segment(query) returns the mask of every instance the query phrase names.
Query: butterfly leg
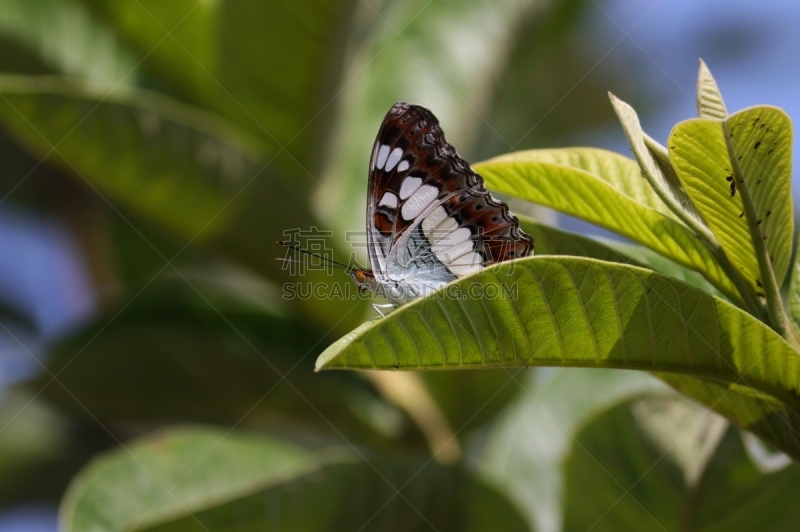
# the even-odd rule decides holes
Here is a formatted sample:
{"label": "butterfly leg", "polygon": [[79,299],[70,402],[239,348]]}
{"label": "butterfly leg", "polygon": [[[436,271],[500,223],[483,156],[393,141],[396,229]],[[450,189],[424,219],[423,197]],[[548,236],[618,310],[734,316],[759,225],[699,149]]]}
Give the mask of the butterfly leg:
{"label": "butterfly leg", "polygon": [[395,309],[397,305],[390,303],[388,304],[372,304],[373,309],[383,318],[387,317],[386,316],[381,310],[382,309]]}

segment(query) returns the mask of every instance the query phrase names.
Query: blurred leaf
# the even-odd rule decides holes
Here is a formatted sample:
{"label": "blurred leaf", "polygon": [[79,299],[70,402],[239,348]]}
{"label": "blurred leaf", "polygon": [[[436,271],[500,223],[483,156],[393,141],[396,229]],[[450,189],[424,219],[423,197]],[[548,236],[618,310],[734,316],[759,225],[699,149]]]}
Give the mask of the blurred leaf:
{"label": "blurred leaf", "polygon": [[[748,459],[735,432],[729,431],[695,485],[687,485],[676,462],[657,445],[649,434],[638,425],[629,405],[623,405],[600,416],[579,435],[566,466],[567,483],[564,530],[661,530],[734,531],[754,530],[775,531],[792,529],[800,516],[800,508],[793,502],[800,484],[800,466],[793,464],[777,473],[761,474]],[[676,431],[672,436],[673,445],[688,435],[686,431]]]}
{"label": "blurred leaf", "polygon": [[[355,375],[319,376],[312,373],[313,357],[322,349],[326,336],[304,321],[283,317],[269,287],[258,288],[266,301],[254,303],[222,284],[205,281],[190,271],[185,272],[192,286],[181,278],[159,278],[135,296],[103,314],[91,324],[52,346],[48,367],[59,379],[47,387],[47,395],[81,417],[88,416],[83,407],[102,420],[160,421],[178,419],[203,420],[261,426],[305,427],[330,432],[325,420],[332,420],[340,430],[369,437],[370,431],[349,411],[347,404],[354,394],[369,401],[371,388]],[[256,295],[252,285],[244,290]],[[233,278],[230,283],[246,281]],[[50,382],[48,374],[41,381]]]}
{"label": "blurred leaf", "polygon": [[272,438],[200,427],[183,427],[144,438],[94,460],[74,482],[62,506],[61,525],[65,531],[94,530],[99,532],[135,529],[140,530],[296,530],[333,531],[361,529],[387,531],[414,530],[429,526],[442,531],[528,530],[512,506],[497,493],[462,470],[427,464],[415,457],[378,458],[345,448],[325,448],[311,451]]}
{"label": "blurred leaf", "polygon": [[792,133],[791,119],[779,108],[760,106],[734,113],[724,122],[706,119],[688,120],[675,126],[668,142],[674,166],[686,190],[736,268],[754,292],[765,292],[762,286],[770,282],[765,278],[770,272],[760,270],[758,256],[762,241],[766,247],[764,261],[771,265],[778,287],[783,283],[791,253],[792,236],[791,159]]}
{"label": "blurred leaf", "polygon": [[40,58],[14,40],[7,37],[0,32],[0,71],[5,72],[11,72],[19,74],[34,75],[52,74],[52,70],[45,65]]}
{"label": "blurred leaf", "polygon": [[797,460],[796,450],[800,445],[800,435],[797,429],[800,424],[800,416],[795,408],[785,402],[768,395],[759,393],[748,386],[737,383],[724,384],[673,374],[659,374],[660,378],[678,390],[694,398],[718,412],[740,427],[749,430],[774,447],[785,452]]}
{"label": "blurred leaf", "polygon": [[682,265],[699,271],[714,285],[734,301],[738,301],[737,293],[727,276],[710,252],[688,227],[678,221],[641,176],[635,162],[614,153],[595,149],[568,149],[564,150],[533,150],[499,157],[475,166],[476,170],[484,176],[488,188],[546,206],[606,228],[643,245]]}
{"label": "blurred leaf", "polygon": [[700,58],[697,85],[697,104],[698,114],[700,118],[725,120],[728,115],[723,99],[716,82],[704,61]]}
{"label": "blurred leaf", "polygon": [[118,85],[132,85],[137,79],[137,64],[132,54],[121,45],[113,30],[96,19],[80,1],[66,0],[5,0],[0,7],[0,35],[6,40],[25,50],[33,64],[25,64],[12,56],[20,52],[0,45],[0,64],[4,66],[2,71],[28,74],[50,72],[80,78],[94,85],[111,86]]}
{"label": "blurred leaf", "polygon": [[641,394],[665,393],[668,389],[651,376],[641,372],[629,372],[598,369],[559,368],[555,369],[540,369],[515,378],[511,386],[518,394],[518,399],[503,413],[489,432],[484,450],[480,458],[479,469],[495,485],[500,486],[523,511],[534,531],[541,532],[556,532],[561,530],[562,517],[563,479],[562,465],[574,443],[573,438],[586,423],[612,405]]}
{"label": "blurred leaf", "polygon": [[[446,290],[403,306],[387,317],[364,325],[327,348],[317,360],[316,369],[446,369],[536,366],[571,366],[620,368],[684,374],[723,384],[779,404],[793,412],[798,412],[798,353],[766,325],[728,303],[682,283],[647,270],[588,259],[552,257],[533,257],[505,263],[454,282]],[[796,458],[800,457],[800,439],[786,431],[776,436],[779,448]],[[753,425],[759,420],[756,413],[741,411],[740,416],[756,416]],[[459,294],[481,294],[485,296],[461,298]],[[704,393],[691,395],[706,400]]]}
{"label": "blurred leaf", "polygon": [[680,396],[663,396],[659,397],[642,397],[633,402],[631,409],[639,426],[663,454],[680,467],[686,485],[692,487],[696,486],[710,460],[730,425],[726,419],[713,413],[710,409]]}
{"label": "blurred leaf", "polygon": [[[310,214],[309,199],[329,151],[328,130],[335,115],[338,85],[355,0],[316,0],[299,4],[287,1],[255,2],[178,0],[167,2],[148,0],[121,2],[110,0],[83,0],[100,18],[107,21],[142,61],[143,83],[173,97],[221,115],[241,131],[260,141],[258,164],[242,164],[242,178],[232,182],[223,198],[224,210],[217,206],[209,217],[197,210],[189,218],[205,224],[220,211],[214,226],[229,222],[215,240],[218,249],[277,281],[294,282],[274,259],[284,254],[273,243],[284,237],[283,230],[306,229],[318,225]],[[342,333],[356,325],[366,304],[329,298],[293,299],[310,318]],[[313,274],[307,280],[309,285],[332,282]],[[344,240],[337,235],[337,244]]]}
{"label": "blurred leaf", "polygon": [[[177,0],[170,2],[147,0],[120,2],[109,0],[83,0],[113,24],[120,36],[144,58],[143,66],[174,95],[217,112],[260,139],[274,156],[285,146],[292,156],[315,172],[321,167],[315,157],[324,153],[324,146],[311,142],[322,124],[314,121],[326,105],[338,78],[344,49],[344,28],[349,24],[353,0],[316,0],[299,4],[287,1],[255,2]],[[286,161],[289,169],[302,181],[307,181],[307,175],[292,162]]]}
{"label": "blurred leaf", "polygon": [[250,147],[213,116],[152,94],[140,92],[127,92],[110,95],[54,78],[6,77],[0,78],[0,119],[19,141],[39,157],[47,157],[54,151],[54,162],[68,172],[86,180],[88,185],[177,230],[192,236],[218,226],[227,213],[222,209],[241,183],[252,176],[257,166]]}
{"label": "blurred leaf", "polygon": [[108,0],[78,0],[112,28],[116,34],[130,49],[135,51],[143,69],[153,72],[148,82],[172,91],[173,95],[195,104],[199,103],[202,92],[214,80],[202,70],[212,68],[217,44],[215,37],[215,18],[219,16],[220,2],[181,0],[163,3],[144,0],[133,2],[119,2]]}
{"label": "blurred leaf", "polygon": [[30,496],[32,492],[40,497],[49,495],[53,496],[66,480],[64,471],[57,465],[64,459],[70,445],[70,435],[65,420],[31,394],[25,394],[18,390],[13,391],[3,390],[3,396],[0,400],[0,505],[6,506],[11,502],[18,502],[21,497]]}
{"label": "blurred leaf", "polygon": [[[186,245],[214,236],[213,245],[219,251],[276,280],[297,282],[274,260],[286,252],[274,245],[288,230],[309,228],[312,222],[306,194],[290,182],[264,170],[270,165],[260,159],[262,153],[256,144],[234,132],[229,125],[216,116],[149,92],[125,90],[110,94],[55,78],[9,76],[0,78],[0,122],[33,154],[51,162],[101,200],[99,214],[92,220],[100,238],[86,243],[89,251],[104,238],[111,240],[96,262],[107,267],[117,259],[119,271],[100,276],[107,282],[114,282],[113,275],[120,272],[123,281],[147,281],[170,260],[179,255],[186,260],[197,250]],[[332,298],[293,298],[292,302],[319,323],[323,323],[342,333],[356,325],[360,316],[357,310],[367,303],[359,299]],[[61,175],[42,166],[39,173],[49,179],[41,187],[53,190]],[[25,157],[13,174],[22,176],[9,189],[34,177],[26,178],[31,162]],[[331,283],[329,277],[312,273],[301,282]],[[64,214],[63,190],[59,190],[57,207]],[[343,285],[351,282],[343,275],[336,275]]]}
{"label": "blurred leaf", "polygon": [[427,388],[442,410],[459,439],[466,437],[469,433],[492,419],[498,412],[502,411],[518,392],[506,369],[490,369],[477,372],[419,372]]}

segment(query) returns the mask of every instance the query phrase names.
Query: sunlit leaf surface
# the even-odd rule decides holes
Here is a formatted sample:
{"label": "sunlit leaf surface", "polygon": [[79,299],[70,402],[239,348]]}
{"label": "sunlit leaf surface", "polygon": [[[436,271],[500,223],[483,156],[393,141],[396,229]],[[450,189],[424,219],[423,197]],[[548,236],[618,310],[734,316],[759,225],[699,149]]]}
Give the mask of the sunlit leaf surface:
{"label": "sunlit leaf surface", "polygon": [[[483,273],[460,279],[428,298],[403,306],[386,318],[367,323],[330,346],[317,360],[317,369],[432,369],[529,366],[533,365],[625,368],[697,376],[785,407],[790,412],[798,412],[798,373],[800,357],[785,341],[757,319],[723,301],[680,282],[646,270],[586,259],[549,257],[535,257],[502,264]],[[798,440],[790,431],[765,435],[781,449],[800,456]],[[748,424],[755,426],[766,413],[754,412]],[[691,393],[702,400],[708,395]]]}

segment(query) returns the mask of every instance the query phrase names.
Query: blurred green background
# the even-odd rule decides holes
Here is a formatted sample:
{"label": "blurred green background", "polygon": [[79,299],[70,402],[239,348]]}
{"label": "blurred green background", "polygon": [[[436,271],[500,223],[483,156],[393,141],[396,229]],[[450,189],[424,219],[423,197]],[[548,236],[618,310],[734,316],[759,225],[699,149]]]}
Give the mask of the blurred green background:
{"label": "blurred green background", "polygon": [[[534,530],[682,529],[680,508],[691,506],[696,527],[779,530],[796,515],[751,523],[735,519],[743,505],[761,516],[775,505],[793,506],[762,486],[799,487],[798,471],[644,374],[575,370],[428,374],[397,382],[355,373],[313,373],[313,361],[324,348],[373,314],[366,301],[282,297],[284,282],[350,282],[340,273],[310,272],[299,280],[274,259],[285,253],[273,243],[294,228],[333,231],[328,243],[340,260],[365,258],[346,234],[363,230],[368,156],[383,114],[397,100],[422,104],[436,113],[450,141],[469,162],[520,149],[590,144],[629,153],[606,96],[609,90],[636,107],[648,132],[662,142],[675,122],[694,116],[694,83],[699,56],[709,64],[731,110],[767,102],[800,117],[799,8],[795,2],[586,0],[169,0],[6,0],[0,4],[0,530],[56,530],[57,509],[70,482],[97,453],[124,453],[127,442],[173,426],[197,423],[224,436],[249,431],[313,450],[341,444],[376,463],[409,460],[428,465],[432,448],[455,433],[459,448],[448,447],[455,466],[422,465],[421,489],[473,485],[497,498],[493,506],[474,506],[474,492],[445,501],[454,514],[517,511],[509,522]],[[606,236],[603,231],[532,206],[513,203],[513,209],[584,234]],[[380,503],[339,519],[343,531],[382,509]],[[367,486],[382,474],[361,465],[345,474]],[[677,440],[658,423],[662,419],[690,423]],[[476,516],[468,527],[442,517],[454,530],[485,530]],[[397,386],[413,386],[412,400],[398,398]],[[420,420],[419,411],[434,411],[433,420]],[[403,516],[410,508],[386,506]]]}

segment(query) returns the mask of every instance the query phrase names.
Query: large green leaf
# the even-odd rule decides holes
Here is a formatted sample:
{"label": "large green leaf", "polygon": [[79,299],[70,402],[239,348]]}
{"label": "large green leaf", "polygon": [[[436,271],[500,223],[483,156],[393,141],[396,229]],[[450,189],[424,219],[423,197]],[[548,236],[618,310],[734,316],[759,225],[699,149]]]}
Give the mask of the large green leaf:
{"label": "large green leaf", "polygon": [[496,158],[476,165],[475,169],[484,176],[488,187],[494,190],[547,206],[611,230],[651,249],[682,265],[699,271],[715,286],[734,301],[739,301],[737,293],[724,271],[706,247],[687,226],[678,221],[642,178],[636,163],[613,153],[592,149],[572,149],[568,150],[533,150]]}
{"label": "large green leaf", "polygon": [[49,157],[66,171],[114,201],[120,201],[141,213],[192,237],[202,230],[210,234],[232,211],[224,208],[230,198],[260,167],[253,145],[234,133],[216,117],[149,92],[119,91],[112,95],[55,78],[19,77],[0,77],[0,122],[37,157]]}
{"label": "large green leaf", "polygon": [[532,529],[541,532],[561,531],[563,495],[563,465],[574,443],[573,438],[583,426],[611,406],[643,394],[669,393],[668,388],[647,373],[600,369],[568,368],[539,368],[526,374],[515,375],[516,370],[506,370],[519,397],[499,417],[489,430],[479,463],[479,471],[500,487],[516,502],[528,519]]}
{"label": "large green leaf", "polygon": [[[273,155],[285,148],[314,174],[320,168],[319,160],[309,155],[321,156],[325,151],[323,144],[311,142],[322,125],[317,116],[326,108],[338,80],[345,44],[343,29],[349,24],[354,2],[350,0],[315,0],[311,2],[272,1],[268,2],[223,0],[211,2],[189,0],[120,2],[111,0],[84,0],[113,25],[122,39],[142,57],[144,67],[174,95],[217,112],[262,140]],[[299,178],[298,182],[309,181],[306,172],[290,161],[285,168]]]}
{"label": "large green leaf", "polygon": [[[731,386],[767,398],[771,397],[794,412],[800,411],[798,394],[800,357],[785,341],[757,319],[723,301],[680,282],[646,270],[587,259],[550,257],[536,257],[505,263],[486,272],[461,279],[431,297],[405,305],[385,319],[363,325],[328,348],[317,360],[317,368],[441,369],[530,366],[535,365],[626,368],[689,375]],[[762,435],[796,456],[800,456],[797,440],[781,434]]]}
{"label": "large green leaf", "polygon": [[673,129],[668,143],[675,169],[689,195],[734,265],[754,292],[765,292],[763,286],[769,282],[770,272],[762,271],[759,261],[770,264],[778,287],[783,282],[790,259],[792,239],[791,158],[792,134],[791,120],[785,112],[775,107],[761,106],[744,110],[732,115],[723,122],[709,119],[694,119],[680,123]]}
{"label": "large green leaf", "polygon": [[[494,163],[504,162],[513,163],[548,163],[586,172],[608,184],[616,190],[634,201],[674,219],[674,214],[644,177],[636,161],[611,151],[595,148],[579,147],[581,148],[562,148],[529,150],[502,155],[483,163],[476,164],[476,170],[482,173],[487,166],[494,171]],[[517,197],[526,197],[519,194],[510,194]]]}
{"label": "large green leaf", "polygon": [[137,80],[138,74],[136,61],[130,51],[121,46],[118,37],[107,25],[96,19],[79,0],[5,0],[0,7],[0,39],[4,41],[0,47],[0,62],[3,72],[27,73],[58,73],[84,79],[94,84],[111,87],[118,84],[131,85]]}
{"label": "large green leaf", "polygon": [[426,529],[478,532],[492,530],[522,531],[527,529],[515,509],[497,493],[462,470],[424,463],[424,457],[395,456],[392,461],[346,447],[324,447],[313,451],[277,439],[251,434],[199,427],[185,427],[166,431],[137,441],[96,458],[74,481],[61,506],[61,525],[65,531],[115,532],[125,530],[296,530],[320,531],[361,530],[393,531]]}
{"label": "large green leaf", "polygon": [[639,404],[620,406],[599,417],[579,434],[566,465],[566,503],[564,509],[565,531],[615,531],[619,530],[778,531],[792,529],[800,516],[800,510],[795,501],[800,482],[800,466],[793,464],[778,472],[763,474],[750,462],[735,431],[729,431],[695,481],[688,483],[673,450],[691,438],[690,430],[679,430],[660,437],[643,428]]}

